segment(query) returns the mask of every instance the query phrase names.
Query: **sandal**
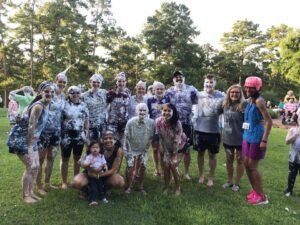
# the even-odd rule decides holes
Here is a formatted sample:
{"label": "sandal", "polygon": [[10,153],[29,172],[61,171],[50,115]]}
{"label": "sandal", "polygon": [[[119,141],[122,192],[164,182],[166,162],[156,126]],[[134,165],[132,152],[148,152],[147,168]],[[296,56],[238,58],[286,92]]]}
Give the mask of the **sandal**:
{"label": "sandal", "polygon": [[231,189],[233,190],[231,191],[238,192],[240,190],[240,186],[238,184],[234,184]]}

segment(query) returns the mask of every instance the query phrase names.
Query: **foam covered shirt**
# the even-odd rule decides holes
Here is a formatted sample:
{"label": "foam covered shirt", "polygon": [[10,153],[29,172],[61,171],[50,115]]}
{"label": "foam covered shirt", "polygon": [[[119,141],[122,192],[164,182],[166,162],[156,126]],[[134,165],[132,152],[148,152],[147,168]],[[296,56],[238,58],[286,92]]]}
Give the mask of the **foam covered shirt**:
{"label": "foam covered shirt", "polygon": [[140,122],[138,117],[137,116],[132,118],[127,122],[125,130],[125,135],[129,145],[129,149],[128,150],[135,156],[147,151],[151,143],[152,138],[154,134],[154,129],[155,125],[153,120],[149,118],[144,118],[144,122]]}
{"label": "foam covered shirt", "polygon": [[103,154],[98,154],[100,155],[95,156],[91,154],[90,154],[86,156],[83,162],[83,164],[87,165],[88,164],[93,163],[89,166],[94,169],[98,169],[102,166],[106,164],[106,162],[105,158]]}
{"label": "foam covered shirt", "polygon": [[81,131],[85,130],[84,129],[85,119],[89,117],[89,114],[88,109],[86,103],[82,102],[82,101],[78,103],[74,103],[68,100],[65,103],[65,104],[64,108],[62,112],[62,121],[63,119],[62,126],[62,130]]}
{"label": "foam covered shirt", "polygon": [[184,85],[182,89],[183,90],[177,90],[174,86],[169,88],[166,92],[166,94],[170,97],[172,105],[173,104],[174,104],[178,112],[179,116],[179,120],[180,120],[182,124],[191,125],[192,109],[192,105],[197,104],[198,102],[198,98],[197,94],[198,92],[196,88],[190,85]]}
{"label": "foam covered shirt", "polygon": [[65,101],[65,96],[62,92],[60,95],[54,95],[49,106],[49,114],[47,122],[43,132],[48,133],[59,131],[60,134],[61,130],[61,122],[62,110],[64,109]]}
{"label": "foam covered shirt", "polygon": [[161,107],[163,104],[170,103],[170,97],[166,95],[165,96],[160,99],[159,99],[155,96],[148,98],[147,103],[149,111],[149,115],[151,119],[155,119],[154,120],[160,116],[161,116]]}
{"label": "foam covered shirt", "polygon": [[129,111],[130,95],[129,93],[125,91],[120,93],[118,93],[114,90],[110,90],[107,94],[107,103],[109,104],[108,119],[108,124],[117,125],[127,124],[126,123],[129,117]]}
{"label": "foam covered shirt", "polygon": [[202,91],[198,93],[198,103],[194,108],[193,122],[194,130],[201,132],[210,133],[219,133],[219,116],[222,112],[222,107],[224,96],[220,91],[215,91],[211,94],[208,93],[204,91]]}
{"label": "foam covered shirt", "polygon": [[106,92],[106,90],[102,89],[98,89],[96,92],[92,92],[91,90],[84,92],[81,97],[83,102],[85,102],[87,106],[89,113],[89,127],[92,128],[97,128],[103,125],[105,122],[107,114]]}

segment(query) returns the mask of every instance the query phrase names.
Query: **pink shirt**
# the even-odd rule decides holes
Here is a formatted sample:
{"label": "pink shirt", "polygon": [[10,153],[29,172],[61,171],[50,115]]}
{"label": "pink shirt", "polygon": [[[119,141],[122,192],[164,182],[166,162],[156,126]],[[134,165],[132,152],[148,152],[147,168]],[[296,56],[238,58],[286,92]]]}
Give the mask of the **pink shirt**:
{"label": "pink shirt", "polygon": [[286,103],[284,107],[284,109],[291,112],[295,112],[297,109],[297,103]]}

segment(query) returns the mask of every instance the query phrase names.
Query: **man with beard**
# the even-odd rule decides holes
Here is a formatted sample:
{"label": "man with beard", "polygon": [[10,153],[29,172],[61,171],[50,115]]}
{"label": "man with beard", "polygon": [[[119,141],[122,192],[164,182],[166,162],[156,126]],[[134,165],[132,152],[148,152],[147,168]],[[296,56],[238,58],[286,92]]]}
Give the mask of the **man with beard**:
{"label": "man with beard", "polygon": [[189,146],[193,144],[192,131],[192,124],[191,120],[192,112],[192,105],[197,104],[198,100],[197,93],[198,93],[197,89],[193,86],[185,84],[185,78],[184,74],[180,71],[175,71],[173,74],[173,80],[174,86],[169,88],[165,93],[170,97],[172,105],[174,104],[179,114],[179,119],[182,125],[183,131],[187,137],[188,140],[183,149],[179,150],[179,157],[184,159],[184,177],[187,181],[191,179],[189,175],[189,169],[191,158],[189,150]]}
{"label": "man with beard", "polygon": [[215,172],[216,164],[216,155],[219,151],[220,143],[221,139],[219,129],[219,116],[222,111],[222,104],[224,96],[220,91],[215,90],[216,82],[215,75],[211,74],[205,75],[204,86],[204,91],[199,92],[198,97],[198,103],[194,111],[193,123],[194,127],[194,148],[198,153],[198,160],[199,178],[198,183],[203,184],[205,179],[204,174],[204,160],[205,150],[208,149],[209,161],[209,173],[208,177],[207,186],[213,186],[213,180]]}

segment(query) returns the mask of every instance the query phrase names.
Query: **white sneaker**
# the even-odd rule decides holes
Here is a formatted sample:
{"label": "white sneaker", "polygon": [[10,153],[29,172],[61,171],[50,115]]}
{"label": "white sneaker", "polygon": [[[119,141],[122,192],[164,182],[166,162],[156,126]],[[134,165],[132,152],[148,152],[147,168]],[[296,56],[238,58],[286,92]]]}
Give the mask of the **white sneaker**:
{"label": "white sneaker", "polygon": [[104,197],[101,201],[103,202],[101,203],[107,204],[108,202],[109,201],[105,198]]}

